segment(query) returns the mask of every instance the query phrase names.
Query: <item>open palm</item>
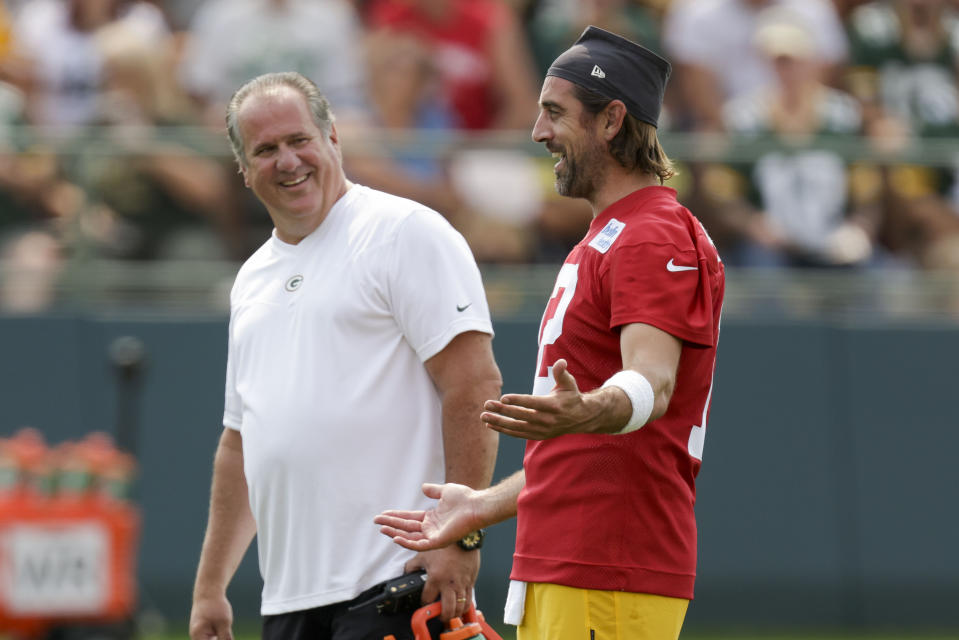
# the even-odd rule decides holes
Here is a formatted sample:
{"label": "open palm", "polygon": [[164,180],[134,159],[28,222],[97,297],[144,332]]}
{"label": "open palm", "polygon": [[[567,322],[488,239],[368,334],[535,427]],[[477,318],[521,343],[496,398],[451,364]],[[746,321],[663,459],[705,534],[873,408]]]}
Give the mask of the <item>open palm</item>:
{"label": "open palm", "polygon": [[439,500],[433,509],[409,511],[399,510],[387,510],[374,518],[374,522],[382,526],[380,532],[391,537],[398,544],[411,550],[422,551],[443,547],[455,542],[480,526],[480,521],[475,510],[473,498],[477,492],[467,486],[451,483],[442,485],[434,484],[423,484],[423,492],[426,496]]}

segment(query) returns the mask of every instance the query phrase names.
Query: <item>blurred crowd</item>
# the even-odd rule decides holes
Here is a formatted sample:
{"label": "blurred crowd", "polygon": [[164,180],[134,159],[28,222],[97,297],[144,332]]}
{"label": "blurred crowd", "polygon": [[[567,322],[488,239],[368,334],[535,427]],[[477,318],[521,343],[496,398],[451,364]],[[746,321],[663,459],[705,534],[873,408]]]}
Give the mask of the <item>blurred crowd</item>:
{"label": "blurred crowd", "polygon": [[244,259],[268,236],[270,220],[243,186],[222,137],[225,102],[242,82],[265,71],[297,70],[314,79],[334,105],[348,174],[354,181],[418,200],[440,211],[464,234],[481,263],[559,262],[584,231],[591,215],[585,202],[561,198],[553,192],[552,158],[528,143],[541,80],[550,63],[589,23],[620,33],[666,56],[674,66],[659,131],[680,172],[670,184],[705,225],[729,266],[959,270],[959,143],[959,85],[959,0],[6,0],[0,4],[0,265],[0,308],[43,309],[70,259],[81,257],[132,260]]}

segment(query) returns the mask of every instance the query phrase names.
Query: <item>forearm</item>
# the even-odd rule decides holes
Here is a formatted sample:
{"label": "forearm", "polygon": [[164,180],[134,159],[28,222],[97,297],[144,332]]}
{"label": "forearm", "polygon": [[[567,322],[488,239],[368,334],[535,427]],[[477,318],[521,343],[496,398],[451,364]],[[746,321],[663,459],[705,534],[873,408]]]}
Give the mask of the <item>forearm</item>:
{"label": "forearm", "polygon": [[242,441],[237,431],[225,429],[215,456],[209,518],[200,558],[194,589],[194,599],[222,596],[252,540],[257,530],[249,504],[248,493],[243,466]]}
{"label": "forearm", "polygon": [[467,389],[448,391],[443,404],[443,437],[446,462],[445,481],[461,484],[477,489],[488,487],[492,479],[498,445],[498,434],[485,426],[479,418],[485,401],[498,396],[501,390],[498,380],[488,380]]}
{"label": "forearm", "polygon": [[[653,326],[639,323],[634,323],[621,328],[621,348],[624,370],[638,373],[648,386],[648,392],[652,393],[652,403],[643,405],[645,420],[640,419],[643,425],[662,417],[668,409],[676,381],[676,376],[683,343],[673,336]],[[594,433],[619,433],[630,421],[636,408],[626,391],[621,386],[606,386],[584,395],[584,403],[595,418],[590,421]],[[649,401],[649,395],[638,393],[637,398],[645,397]],[[610,380],[611,385],[617,384],[614,380]]]}
{"label": "forearm", "polygon": [[475,512],[477,520],[476,528],[491,526],[515,516],[517,512],[517,501],[520,493],[525,484],[525,471],[521,469],[495,485],[474,494]]}
{"label": "forearm", "polygon": [[[630,398],[624,390],[615,385],[597,389],[584,395],[584,404],[592,407],[591,414],[595,417],[588,422],[590,428],[586,431],[603,434],[612,434],[620,432],[632,418],[634,408]],[[663,416],[668,408],[672,392],[672,386],[664,378],[651,375],[639,369],[631,369],[639,372],[649,383],[653,393],[653,405],[646,422],[651,422]]]}
{"label": "forearm", "polygon": [[584,394],[583,399],[584,404],[588,409],[588,415],[593,416],[584,424],[588,426],[583,431],[600,434],[613,434],[621,430],[629,421],[632,415],[633,408],[629,398],[623,390],[616,387],[606,387]]}
{"label": "forearm", "polygon": [[445,461],[445,481],[464,485],[477,489],[488,487],[492,479],[498,444],[498,434],[487,428],[480,417],[486,400],[498,397],[501,391],[502,379],[493,357],[489,335],[478,332],[466,332],[455,337],[446,348],[425,364],[439,392],[442,404],[442,433]]}

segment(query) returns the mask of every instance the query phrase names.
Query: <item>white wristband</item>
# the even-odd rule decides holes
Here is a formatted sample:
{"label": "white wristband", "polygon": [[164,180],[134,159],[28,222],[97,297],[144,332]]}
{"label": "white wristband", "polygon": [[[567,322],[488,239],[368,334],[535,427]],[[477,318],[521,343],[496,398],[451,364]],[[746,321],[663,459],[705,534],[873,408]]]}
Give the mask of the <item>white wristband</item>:
{"label": "white wristband", "polygon": [[627,394],[632,406],[632,416],[625,426],[616,433],[621,434],[629,433],[638,429],[647,423],[654,407],[655,395],[650,382],[641,374],[633,370],[628,369],[619,372],[610,377],[602,386],[602,388],[613,386],[620,388]]}

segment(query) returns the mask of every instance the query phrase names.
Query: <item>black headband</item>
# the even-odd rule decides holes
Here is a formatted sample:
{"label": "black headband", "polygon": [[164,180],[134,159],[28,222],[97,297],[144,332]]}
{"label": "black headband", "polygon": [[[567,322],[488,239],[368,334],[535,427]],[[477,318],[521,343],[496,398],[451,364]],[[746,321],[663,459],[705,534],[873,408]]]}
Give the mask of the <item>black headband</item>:
{"label": "black headband", "polygon": [[627,39],[594,26],[589,26],[575,43],[553,62],[546,75],[559,77],[599,94],[611,100],[617,99],[622,101],[630,114],[641,121],[657,126],[667,80],[671,70],[669,62],[651,51]]}

